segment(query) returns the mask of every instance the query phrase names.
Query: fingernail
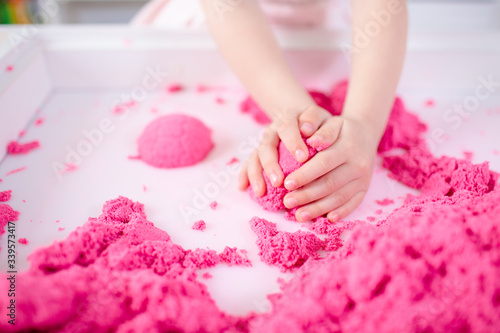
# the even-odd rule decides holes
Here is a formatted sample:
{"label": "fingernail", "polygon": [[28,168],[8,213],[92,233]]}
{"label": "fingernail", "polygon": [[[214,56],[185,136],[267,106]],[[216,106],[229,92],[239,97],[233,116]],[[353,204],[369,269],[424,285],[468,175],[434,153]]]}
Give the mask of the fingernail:
{"label": "fingernail", "polygon": [[323,142],[323,137],[320,135],[316,134],[312,136],[307,140],[308,145],[309,144],[312,145],[317,145]]}
{"label": "fingernail", "polygon": [[310,219],[310,213],[306,211],[299,213],[299,220],[303,222],[309,221]]}
{"label": "fingernail", "polygon": [[306,153],[303,151],[299,149],[297,151],[296,149],[295,155],[297,160],[300,161],[304,161],[307,157]]}
{"label": "fingernail", "polygon": [[278,176],[274,173],[273,172],[270,176],[271,183],[274,185],[276,185],[278,180]]}
{"label": "fingernail", "polygon": [[328,144],[324,142],[324,138],[322,136],[318,135],[314,135],[307,140],[307,143],[318,151],[318,152],[323,150],[329,147],[329,145]]}
{"label": "fingernail", "polygon": [[323,136],[319,134],[316,134],[310,138],[315,142],[320,142],[324,141],[324,137]]}
{"label": "fingernail", "polygon": [[309,123],[304,123],[301,127],[301,132],[304,134],[310,134],[313,130],[313,126]]}
{"label": "fingernail", "polygon": [[255,185],[254,187],[253,185],[253,189],[255,196],[259,197],[260,187],[259,185]]}
{"label": "fingernail", "polygon": [[333,214],[331,217],[331,222],[333,223],[338,222],[339,218],[339,215],[337,214]]}
{"label": "fingernail", "polygon": [[295,189],[296,185],[295,181],[292,179],[287,179],[285,182],[285,188],[289,190],[290,190],[290,191]]}
{"label": "fingernail", "polygon": [[295,198],[291,197],[288,197],[287,199],[286,197],[284,203],[287,208],[291,209],[297,206],[297,202]]}

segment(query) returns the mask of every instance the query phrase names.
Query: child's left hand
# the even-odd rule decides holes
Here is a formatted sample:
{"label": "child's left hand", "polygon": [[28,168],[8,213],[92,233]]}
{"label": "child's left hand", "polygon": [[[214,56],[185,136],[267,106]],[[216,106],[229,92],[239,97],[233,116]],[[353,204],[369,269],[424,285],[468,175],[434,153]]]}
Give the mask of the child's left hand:
{"label": "child's left hand", "polygon": [[[285,206],[290,209],[300,206],[295,215],[298,221],[304,222],[325,214],[331,222],[337,222],[352,212],[362,201],[370,185],[375,157],[378,145],[379,138],[367,119],[360,119],[353,117],[345,117],[339,116],[330,118],[310,137],[311,142],[320,141],[329,148],[319,152],[301,167],[286,178],[285,187],[292,192],[286,195],[284,201]],[[342,118],[342,126],[339,133],[338,128],[338,119],[333,118]]]}

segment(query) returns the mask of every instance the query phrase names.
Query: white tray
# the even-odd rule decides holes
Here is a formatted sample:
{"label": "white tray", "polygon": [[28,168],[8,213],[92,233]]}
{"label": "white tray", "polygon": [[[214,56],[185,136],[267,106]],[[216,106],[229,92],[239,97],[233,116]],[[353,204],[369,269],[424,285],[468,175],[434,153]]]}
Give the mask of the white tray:
{"label": "white tray", "polygon": [[[277,278],[290,276],[262,263],[248,221],[256,215],[277,223],[280,229],[290,231],[301,229],[301,224],[286,221],[280,213],[265,212],[245,194],[236,189],[236,176],[231,175],[229,184],[219,186],[220,192],[207,201],[218,201],[216,211],[207,207],[185,220],[179,208],[193,203],[195,188],[201,190],[211,182],[213,173],[229,174],[226,163],[233,157],[245,159],[261,127],[239,112],[238,104],[246,94],[222,61],[205,33],[171,33],[154,30],[139,30],[122,27],[44,28],[37,36],[16,47],[8,43],[8,30],[0,30],[5,38],[0,47],[0,71],[12,64],[14,71],[0,75],[0,146],[5,147],[9,140],[17,139],[20,130],[27,129],[20,141],[39,140],[42,147],[24,156],[6,156],[0,164],[0,190],[14,190],[10,205],[21,213],[16,228],[18,238],[26,237],[30,244],[18,246],[18,269],[23,270],[28,267],[27,257],[34,249],[62,239],[92,216],[98,216],[105,201],[122,195],[145,204],[148,219],[172,236],[173,241],[186,248],[207,247],[220,251],[226,246],[234,246],[248,251],[254,267],[246,268],[220,266],[209,270],[215,278],[204,281],[221,309],[233,314],[269,310],[265,295],[278,290]],[[491,43],[499,34],[413,36],[400,90],[408,106],[430,124],[429,140],[433,143],[432,133],[441,129],[450,139],[435,145],[435,153],[463,157],[463,150],[474,152],[473,162],[490,161],[492,169],[500,172],[500,158],[493,150],[500,150],[500,87],[467,119],[455,130],[442,114],[455,103],[462,103],[467,96],[473,96],[480,77],[491,77],[500,82],[500,52],[498,44]],[[136,155],[136,139],[146,124],[160,115],[175,112],[195,115],[212,128],[215,147],[206,160],[194,167],[172,170],[159,170],[127,157]],[[306,86],[326,90],[348,74],[348,64],[340,46],[348,37],[319,32],[304,32],[292,40],[291,33],[281,32],[280,38],[292,67]],[[401,203],[405,194],[416,192],[390,179],[378,160],[372,185],[363,203],[349,218],[362,219],[371,216],[381,219]],[[85,137],[82,131],[98,128],[102,119],[109,119],[114,127],[81,163],[77,170],[60,175],[53,171],[53,162],[64,163],[68,147],[75,150]],[[112,112],[115,101],[141,83],[149,68],[157,66],[169,73],[157,90],[148,91],[146,99],[131,109],[125,119]],[[164,87],[178,81],[188,88],[179,94],[166,94]],[[191,231],[192,222],[201,219],[207,222],[206,232]],[[379,207],[374,200],[387,198],[395,199],[395,205]],[[205,93],[198,93],[196,88],[201,83],[215,88]],[[0,250],[0,268],[6,270],[6,251]],[[25,166],[26,170],[7,176],[8,171]],[[423,105],[429,97],[436,102],[434,108]],[[1,249],[7,248],[5,234],[0,240]],[[214,101],[220,96],[227,102],[222,105]],[[44,123],[37,127],[34,121],[43,117]],[[374,214],[380,208],[383,214]]]}

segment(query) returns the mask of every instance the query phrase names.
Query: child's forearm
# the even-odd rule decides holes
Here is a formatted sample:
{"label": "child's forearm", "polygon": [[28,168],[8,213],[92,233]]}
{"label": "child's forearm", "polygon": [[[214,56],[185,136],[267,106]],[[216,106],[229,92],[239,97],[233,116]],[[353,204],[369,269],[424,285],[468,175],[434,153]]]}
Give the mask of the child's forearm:
{"label": "child's forearm", "polygon": [[[407,19],[406,0],[351,0],[353,27],[352,32],[351,67],[351,74],[348,92],[343,112],[345,116],[359,118],[373,125],[374,133],[377,139],[380,139],[385,129],[387,121],[394,99],[395,92],[403,65],[406,51]],[[382,9],[389,14],[385,21],[377,21],[373,13],[381,13]],[[359,30],[369,33],[364,35],[370,40],[367,46],[360,42]],[[377,25],[381,29],[375,34]],[[378,22],[386,23],[385,26]]]}
{"label": "child's forearm", "polygon": [[279,117],[283,111],[301,111],[314,104],[313,100],[293,75],[289,68],[265,18],[256,1],[239,1],[235,6],[223,11],[215,7],[219,0],[201,0],[206,14],[208,25],[224,58],[235,73],[261,107],[273,118]]}

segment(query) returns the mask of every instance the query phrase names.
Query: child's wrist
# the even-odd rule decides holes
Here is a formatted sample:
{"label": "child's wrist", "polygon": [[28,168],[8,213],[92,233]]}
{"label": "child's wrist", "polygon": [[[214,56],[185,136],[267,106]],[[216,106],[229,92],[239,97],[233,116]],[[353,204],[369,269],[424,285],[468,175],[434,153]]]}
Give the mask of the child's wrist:
{"label": "child's wrist", "polygon": [[367,134],[370,136],[378,143],[381,139],[385,131],[386,126],[386,122],[382,119],[374,119],[372,115],[364,114],[366,113],[350,113],[342,114],[343,118],[350,119],[359,123],[365,128]]}

